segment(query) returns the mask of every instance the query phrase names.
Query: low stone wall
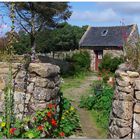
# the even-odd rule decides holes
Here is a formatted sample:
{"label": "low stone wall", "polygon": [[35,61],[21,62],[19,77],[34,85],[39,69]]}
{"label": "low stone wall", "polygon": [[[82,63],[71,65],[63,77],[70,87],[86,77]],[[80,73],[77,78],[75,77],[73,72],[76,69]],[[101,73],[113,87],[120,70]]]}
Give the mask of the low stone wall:
{"label": "low stone wall", "polygon": [[[57,105],[58,110],[59,112],[60,93],[59,95],[60,86],[59,88],[60,82],[60,77],[59,75],[60,69],[58,66],[47,63],[30,63],[29,67],[28,68],[28,72],[23,66],[22,68],[20,63],[13,63],[12,65],[13,67],[12,72],[13,70],[14,81],[13,81],[15,84],[14,89],[15,87],[14,98],[15,102],[14,103],[14,112],[17,118],[21,119],[25,116],[27,115],[31,115],[33,113],[38,110],[42,110],[46,108],[47,104],[52,103],[58,104]],[[7,83],[8,79],[8,74],[9,70],[8,65],[7,63],[1,62],[0,65],[0,113],[4,113],[4,89]],[[27,88],[24,87],[27,86]]]}
{"label": "low stone wall", "polygon": [[114,94],[112,106],[112,110],[110,115],[109,130],[109,138],[140,138],[140,74],[129,67],[130,66],[126,64],[122,64],[119,68],[115,73],[115,80],[116,82]]}

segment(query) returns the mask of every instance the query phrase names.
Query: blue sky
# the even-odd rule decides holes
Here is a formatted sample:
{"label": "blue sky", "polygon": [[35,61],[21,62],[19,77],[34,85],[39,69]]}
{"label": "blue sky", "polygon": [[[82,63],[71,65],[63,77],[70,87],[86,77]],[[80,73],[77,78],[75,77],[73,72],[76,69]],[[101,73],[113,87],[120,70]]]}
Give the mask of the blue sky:
{"label": "blue sky", "polygon": [[74,25],[83,26],[81,25],[99,26],[112,26],[121,25],[120,21],[123,21],[126,25],[129,24],[138,24],[140,30],[140,2],[70,2],[70,4],[72,7],[72,9],[71,9],[73,12],[71,18],[67,21],[71,24]]}
{"label": "blue sky", "polygon": [[[121,25],[120,21],[124,20],[123,21],[126,25],[129,24],[137,24],[140,31],[140,2],[70,2],[69,4],[72,6],[71,11],[72,9],[72,14],[68,22],[73,25],[84,26],[82,25],[99,26],[116,26]],[[4,18],[4,23],[6,25],[2,25],[3,23],[2,19],[1,21],[0,19],[0,26],[3,26],[3,32],[5,32],[9,30],[10,29],[8,25],[10,22],[8,18]],[[0,15],[4,13],[7,14],[5,9],[4,8],[0,8]],[[0,5],[2,4],[1,2]],[[1,20],[1,16],[0,18]],[[1,34],[1,30],[0,32]]]}

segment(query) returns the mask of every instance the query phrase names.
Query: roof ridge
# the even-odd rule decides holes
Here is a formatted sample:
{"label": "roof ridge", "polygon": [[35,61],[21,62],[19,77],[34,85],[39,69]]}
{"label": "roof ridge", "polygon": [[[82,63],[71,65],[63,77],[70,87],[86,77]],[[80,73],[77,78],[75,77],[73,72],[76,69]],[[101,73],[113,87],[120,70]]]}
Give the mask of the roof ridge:
{"label": "roof ridge", "polygon": [[79,47],[80,45],[83,41],[87,34],[91,28],[91,26],[88,26],[85,32],[81,38],[79,42]]}
{"label": "roof ridge", "polygon": [[111,28],[118,27],[125,27],[132,26],[136,26],[138,24],[127,24],[129,25],[125,25],[121,26],[123,25],[118,26],[120,25],[116,26],[89,26],[92,28],[106,28],[104,27],[109,28],[113,27]]}

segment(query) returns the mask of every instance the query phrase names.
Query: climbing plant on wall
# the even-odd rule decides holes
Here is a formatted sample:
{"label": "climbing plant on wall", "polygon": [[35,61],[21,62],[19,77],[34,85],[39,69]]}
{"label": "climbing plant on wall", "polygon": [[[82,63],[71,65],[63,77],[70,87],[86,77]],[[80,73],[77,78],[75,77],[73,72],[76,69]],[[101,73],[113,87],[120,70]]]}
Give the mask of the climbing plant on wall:
{"label": "climbing plant on wall", "polygon": [[11,25],[11,29],[9,38],[8,43],[6,47],[5,53],[4,53],[6,56],[9,67],[9,70],[8,81],[4,90],[5,98],[5,117],[6,127],[7,129],[6,134],[7,138],[10,138],[10,133],[9,135],[10,128],[14,122],[14,88],[13,84],[12,69],[12,64],[11,62],[13,54],[13,41],[15,40],[14,33],[14,27],[15,29],[14,22],[15,15],[14,12],[14,5],[16,4],[12,3],[11,2],[10,9],[10,16],[12,24]]}

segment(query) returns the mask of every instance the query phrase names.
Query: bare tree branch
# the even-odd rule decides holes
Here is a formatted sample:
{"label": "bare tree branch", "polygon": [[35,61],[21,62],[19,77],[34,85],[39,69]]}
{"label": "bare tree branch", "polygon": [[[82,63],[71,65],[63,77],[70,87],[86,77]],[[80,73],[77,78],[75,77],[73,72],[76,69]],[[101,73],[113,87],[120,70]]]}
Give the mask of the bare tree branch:
{"label": "bare tree branch", "polygon": [[26,18],[23,14],[21,15],[17,8],[15,8],[18,15],[18,16],[24,20],[31,25],[31,21],[30,23],[29,19]]}

